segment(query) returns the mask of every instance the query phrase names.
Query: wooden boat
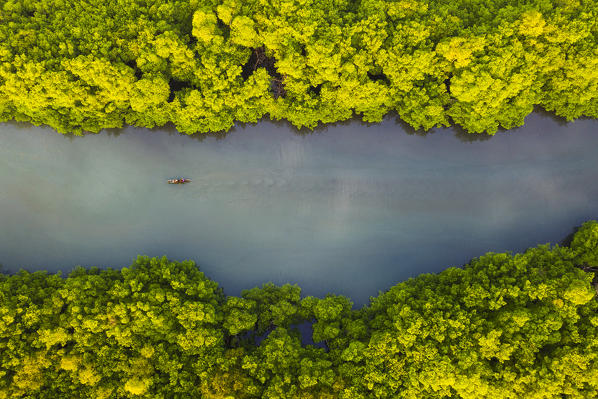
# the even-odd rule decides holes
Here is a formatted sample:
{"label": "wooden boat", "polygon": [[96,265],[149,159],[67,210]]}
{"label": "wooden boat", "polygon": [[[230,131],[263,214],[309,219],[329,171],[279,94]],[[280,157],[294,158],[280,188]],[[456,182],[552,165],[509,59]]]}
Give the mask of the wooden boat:
{"label": "wooden boat", "polygon": [[182,178],[176,178],[174,179],[169,179],[167,180],[168,184],[183,184],[191,182],[191,180],[190,179]]}

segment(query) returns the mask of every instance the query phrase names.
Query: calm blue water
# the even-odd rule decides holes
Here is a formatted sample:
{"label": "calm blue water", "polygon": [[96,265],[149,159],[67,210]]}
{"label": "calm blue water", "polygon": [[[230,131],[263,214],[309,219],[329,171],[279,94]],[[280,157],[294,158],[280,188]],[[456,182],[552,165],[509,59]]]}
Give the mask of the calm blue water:
{"label": "calm blue water", "polygon": [[[527,118],[525,127],[496,135],[488,141],[461,142],[451,129],[442,129],[424,137],[406,134],[392,119],[367,127],[357,122],[335,126],[307,135],[299,135],[289,126],[265,122],[236,130],[223,139],[209,137],[202,141],[164,131],[128,128],[119,135],[102,134],[68,138],[45,128],[7,124],[0,125],[0,261],[9,272],[20,268],[70,271],[75,265],[110,267],[128,266],[138,254],[195,260],[207,276],[219,282],[228,294],[238,295],[241,290],[267,282],[300,284],[305,295],[323,295],[329,291],[350,296],[358,305],[405,278],[462,264],[488,251],[516,251],[548,241],[558,242],[585,220],[598,217],[598,121],[582,120],[562,126],[549,117],[535,114]],[[182,186],[165,184],[166,179],[177,175],[193,179],[193,183]]]}

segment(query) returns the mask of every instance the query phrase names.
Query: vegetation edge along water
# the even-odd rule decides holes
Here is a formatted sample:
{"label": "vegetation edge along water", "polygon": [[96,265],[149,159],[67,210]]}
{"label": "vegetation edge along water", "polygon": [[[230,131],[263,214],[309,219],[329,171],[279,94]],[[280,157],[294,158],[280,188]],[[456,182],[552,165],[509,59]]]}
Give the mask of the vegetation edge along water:
{"label": "vegetation edge along water", "polygon": [[256,122],[262,118],[285,119],[300,128],[349,119],[358,114],[365,122],[376,122],[392,111],[416,130],[455,124],[472,133],[490,133],[523,125],[525,117],[537,106],[569,120],[582,117],[598,118],[598,3],[594,0],[531,0],[514,3],[506,0],[454,1],[426,0],[167,0],[149,1],[99,0],[0,0],[0,121],[14,120],[48,125],[63,133],[91,132],[128,125],[154,127],[171,123],[182,133],[227,131],[238,122]]}
{"label": "vegetation edge along water", "polygon": [[[141,256],[130,266],[121,270],[77,268],[65,278],[57,274],[21,271],[12,275],[0,274],[0,398],[377,398],[598,398],[598,302],[592,280],[598,270],[598,221],[588,221],[579,228],[567,246],[540,245],[520,254],[488,253],[459,268],[451,267],[438,274],[425,274],[396,285],[370,300],[369,304],[356,311],[348,298],[330,294],[324,298],[302,297],[299,286],[266,284],[243,292],[241,297],[228,296],[191,261],[178,262]],[[304,322],[313,323],[313,340],[324,346],[304,345],[294,325]]]}

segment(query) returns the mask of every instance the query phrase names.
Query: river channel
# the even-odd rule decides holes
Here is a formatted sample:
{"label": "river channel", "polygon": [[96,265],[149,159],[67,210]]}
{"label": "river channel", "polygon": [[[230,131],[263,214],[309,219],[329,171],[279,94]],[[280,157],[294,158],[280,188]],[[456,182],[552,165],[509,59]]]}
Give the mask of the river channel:
{"label": "river channel", "polygon": [[[69,272],[76,265],[119,268],[131,264],[137,254],[193,260],[231,296],[266,282],[300,284],[305,295],[346,294],[359,305],[398,282],[422,273],[438,272],[450,266],[458,266],[486,252],[516,251],[545,242],[559,242],[585,220],[598,218],[598,120],[580,120],[566,124],[536,112],[527,118],[525,127],[499,133],[488,140],[465,141],[451,129],[437,129],[426,136],[410,134],[392,118],[370,126],[357,122],[334,125],[303,135],[288,125],[264,121],[254,126],[238,127],[224,138],[208,137],[201,140],[164,130],[131,128],[80,137],[63,136],[48,128],[19,124],[0,124],[0,261],[6,273],[21,269]],[[186,185],[166,185],[166,179],[178,176],[193,179]]]}

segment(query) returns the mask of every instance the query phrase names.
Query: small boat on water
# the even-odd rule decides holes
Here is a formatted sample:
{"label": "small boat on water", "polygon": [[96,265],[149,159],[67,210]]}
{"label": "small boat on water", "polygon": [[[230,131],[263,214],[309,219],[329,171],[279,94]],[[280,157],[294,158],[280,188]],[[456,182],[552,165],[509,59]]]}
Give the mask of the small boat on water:
{"label": "small boat on water", "polygon": [[167,180],[168,184],[183,184],[191,182],[191,180],[190,179],[182,178],[176,178],[174,179],[169,179]]}

